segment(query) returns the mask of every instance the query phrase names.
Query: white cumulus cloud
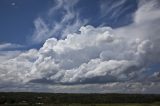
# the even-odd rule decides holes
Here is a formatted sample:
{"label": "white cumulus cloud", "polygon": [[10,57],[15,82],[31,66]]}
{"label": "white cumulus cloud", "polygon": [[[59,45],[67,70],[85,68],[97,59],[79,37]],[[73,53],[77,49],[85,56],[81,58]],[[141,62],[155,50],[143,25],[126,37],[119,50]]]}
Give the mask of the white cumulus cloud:
{"label": "white cumulus cloud", "polygon": [[[160,61],[159,53],[160,55],[160,34],[159,36],[160,26],[159,28],[160,20],[159,22],[160,16],[158,15],[154,16],[155,12],[160,14],[160,9],[153,5],[156,1],[150,2],[145,2],[145,4],[140,6],[134,15],[134,22],[130,25],[115,29],[113,29],[110,27],[94,27],[90,25],[83,26],[79,29],[79,33],[71,33],[67,35],[65,39],[58,40],[54,38],[50,38],[46,40],[43,46],[38,50],[34,49],[21,53],[16,56],[0,62],[0,81],[3,86],[3,83],[14,83],[25,84],[31,87],[33,83],[46,83],[47,87],[43,89],[51,90],[52,89],[57,89],[58,91],[71,92],[71,88],[76,88],[77,91],[72,92],[92,92],[88,89],[94,88],[93,92],[109,92],[109,91],[114,92],[145,92],[151,92],[155,93],[156,92],[160,93],[158,89],[160,80],[159,77],[159,70],[153,70],[149,67],[154,64],[158,64]],[[58,9],[61,5],[61,3],[55,8]],[[44,34],[49,31],[45,31],[40,33]],[[68,19],[66,15],[64,21]],[[146,7],[150,9],[142,9]],[[25,87],[21,89],[27,89]],[[33,90],[35,89],[33,85]],[[122,90],[118,88],[123,88]]]}

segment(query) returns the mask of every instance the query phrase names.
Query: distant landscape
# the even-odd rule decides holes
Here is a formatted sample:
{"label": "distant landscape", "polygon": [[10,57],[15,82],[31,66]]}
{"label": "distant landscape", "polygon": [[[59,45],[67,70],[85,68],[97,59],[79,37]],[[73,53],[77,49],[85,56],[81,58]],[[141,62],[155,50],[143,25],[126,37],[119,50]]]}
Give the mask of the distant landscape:
{"label": "distant landscape", "polygon": [[35,106],[39,105],[44,106],[82,106],[80,105],[89,106],[159,106],[160,104],[160,95],[152,94],[72,94],[54,93],[29,93],[25,92],[17,93],[10,92],[6,93],[2,92],[1,94],[0,92],[0,106]]}

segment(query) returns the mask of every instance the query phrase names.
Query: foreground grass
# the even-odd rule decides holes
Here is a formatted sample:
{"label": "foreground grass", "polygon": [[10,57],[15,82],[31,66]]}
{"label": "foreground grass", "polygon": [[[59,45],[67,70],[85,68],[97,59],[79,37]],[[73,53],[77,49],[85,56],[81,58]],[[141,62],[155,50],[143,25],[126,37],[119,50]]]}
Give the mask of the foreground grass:
{"label": "foreground grass", "polygon": [[32,104],[29,105],[25,104],[9,104],[11,105],[7,104],[1,105],[0,106],[160,106],[160,103],[114,103],[116,104],[113,103],[111,104],[36,104],[38,105],[34,104],[30,105]]}
{"label": "foreground grass", "polygon": [[156,94],[71,94],[53,93],[41,93],[23,92],[7,92],[9,93],[0,92],[0,106],[160,106],[160,95]]}

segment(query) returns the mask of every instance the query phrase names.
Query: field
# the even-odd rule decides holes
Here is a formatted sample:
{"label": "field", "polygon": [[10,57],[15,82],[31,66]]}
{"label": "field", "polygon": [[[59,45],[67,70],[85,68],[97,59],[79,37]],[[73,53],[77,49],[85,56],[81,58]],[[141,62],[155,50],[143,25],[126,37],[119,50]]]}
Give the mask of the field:
{"label": "field", "polygon": [[132,103],[128,104],[126,103],[124,104],[120,103],[118,104],[34,104],[30,105],[24,104],[1,104],[0,106],[160,106],[160,103],[148,103],[150,104],[145,103],[139,104],[141,103]]}
{"label": "field", "polygon": [[68,94],[50,93],[27,93],[23,92],[21,93],[0,93],[0,106],[160,106],[160,95],[142,94]]}
{"label": "field", "polygon": [[121,103],[118,103],[114,104],[36,104],[32,105],[18,104],[9,104],[11,105],[7,104],[9,105],[5,104],[1,105],[0,106],[160,106],[160,103],[129,103],[131,104],[125,103],[126,104]]}

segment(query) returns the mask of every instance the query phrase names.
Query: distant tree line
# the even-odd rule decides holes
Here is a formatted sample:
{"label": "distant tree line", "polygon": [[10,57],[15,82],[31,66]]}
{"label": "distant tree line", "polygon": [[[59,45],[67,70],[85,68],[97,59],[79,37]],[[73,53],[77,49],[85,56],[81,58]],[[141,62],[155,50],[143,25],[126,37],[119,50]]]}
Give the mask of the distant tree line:
{"label": "distant tree line", "polygon": [[21,93],[2,93],[4,92],[0,93],[0,104],[33,104],[37,103],[50,104],[69,104],[73,103],[88,104],[93,104],[110,103],[145,103],[160,102],[160,95],[146,94],[68,94],[50,93]]}

